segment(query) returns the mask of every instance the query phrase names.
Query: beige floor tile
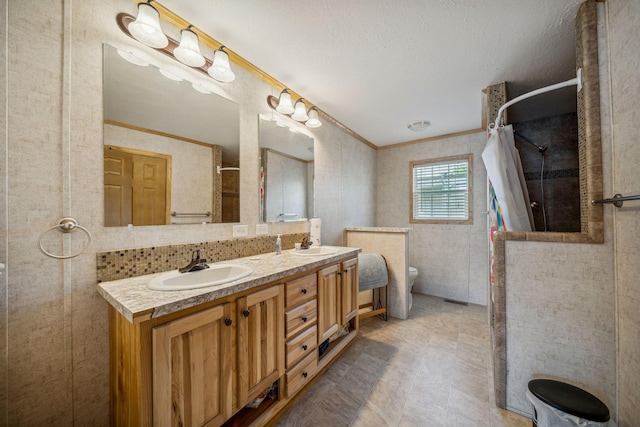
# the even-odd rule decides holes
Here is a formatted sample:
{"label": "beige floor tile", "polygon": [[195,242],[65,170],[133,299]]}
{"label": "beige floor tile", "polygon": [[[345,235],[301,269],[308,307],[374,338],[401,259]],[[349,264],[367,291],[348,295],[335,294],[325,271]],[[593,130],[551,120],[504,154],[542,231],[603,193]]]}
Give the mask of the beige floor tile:
{"label": "beige floor tile", "polygon": [[490,353],[489,332],[486,307],[474,305],[465,306],[447,302],[440,298],[414,294],[414,306],[408,320],[370,318],[362,321],[360,332],[355,342],[294,407],[277,424],[281,427],[313,426],[418,427],[530,427],[531,420],[514,413],[497,409],[494,402]]}

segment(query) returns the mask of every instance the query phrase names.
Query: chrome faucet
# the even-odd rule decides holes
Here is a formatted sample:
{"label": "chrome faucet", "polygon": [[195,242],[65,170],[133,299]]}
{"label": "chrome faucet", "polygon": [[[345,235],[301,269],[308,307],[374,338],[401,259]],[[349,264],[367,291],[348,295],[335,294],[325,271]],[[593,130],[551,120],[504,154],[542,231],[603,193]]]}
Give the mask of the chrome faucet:
{"label": "chrome faucet", "polygon": [[192,255],[192,259],[189,264],[184,267],[179,268],[178,271],[182,273],[197,271],[209,268],[209,266],[206,259],[201,258],[201,250],[199,249],[194,251]]}
{"label": "chrome faucet", "polygon": [[301,244],[300,248],[303,249],[307,249],[314,243],[312,242],[311,242],[308,236],[305,236],[302,241]]}

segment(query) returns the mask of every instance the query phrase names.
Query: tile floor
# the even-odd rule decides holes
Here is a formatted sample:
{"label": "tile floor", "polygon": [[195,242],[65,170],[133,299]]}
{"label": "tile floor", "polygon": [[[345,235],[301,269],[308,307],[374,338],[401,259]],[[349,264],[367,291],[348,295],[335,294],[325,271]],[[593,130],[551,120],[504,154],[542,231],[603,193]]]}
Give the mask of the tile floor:
{"label": "tile floor", "polygon": [[451,427],[455,426],[492,427],[531,427],[531,420],[513,413],[495,408],[490,367],[490,346],[486,307],[475,305],[465,306],[447,302],[440,298],[414,294],[414,305],[409,319],[403,321],[390,318],[387,323],[377,317],[366,319],[361,322],[361,332],[352,346],[278,423],[278,427],[301,426],[363,426],[367,427],[390,426]]}

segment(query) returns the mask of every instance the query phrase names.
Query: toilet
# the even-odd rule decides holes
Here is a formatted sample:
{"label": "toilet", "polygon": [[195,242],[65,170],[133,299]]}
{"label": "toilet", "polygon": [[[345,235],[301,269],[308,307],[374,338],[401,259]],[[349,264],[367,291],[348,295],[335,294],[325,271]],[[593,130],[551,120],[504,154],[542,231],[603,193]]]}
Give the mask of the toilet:
{"label": "toilet", "polygon": [[418,271],[415,267],[409,266],[409,281],[408,285],[409,289],[409,293],[408,298],[409,302],[408,309],[411,310],[412,306],[412,287],[413,289],[414,282],[418,275]]}

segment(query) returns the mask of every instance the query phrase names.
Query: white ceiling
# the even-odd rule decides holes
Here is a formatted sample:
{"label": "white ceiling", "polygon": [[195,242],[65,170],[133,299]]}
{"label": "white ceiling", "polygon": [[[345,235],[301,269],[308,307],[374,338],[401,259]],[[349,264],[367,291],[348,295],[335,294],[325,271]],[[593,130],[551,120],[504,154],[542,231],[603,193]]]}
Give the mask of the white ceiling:
{"label": "white ceiling", "polygon": [[[575,77],[574,20],[581,0],[270,0],[213,1],[209,0],[159,0],[162,4],[302,96],[375,145],[381,146],[479,128],[481,124],[481,90],[492,84],[507,80],[510,99],[530,90]],[[569,88],[522,103],[509,109],[511,121],[526,120],[575,110],[575,89]],[[407,129],[407,123],[423,119],[432,123],[426,132],[416,133]]]}

